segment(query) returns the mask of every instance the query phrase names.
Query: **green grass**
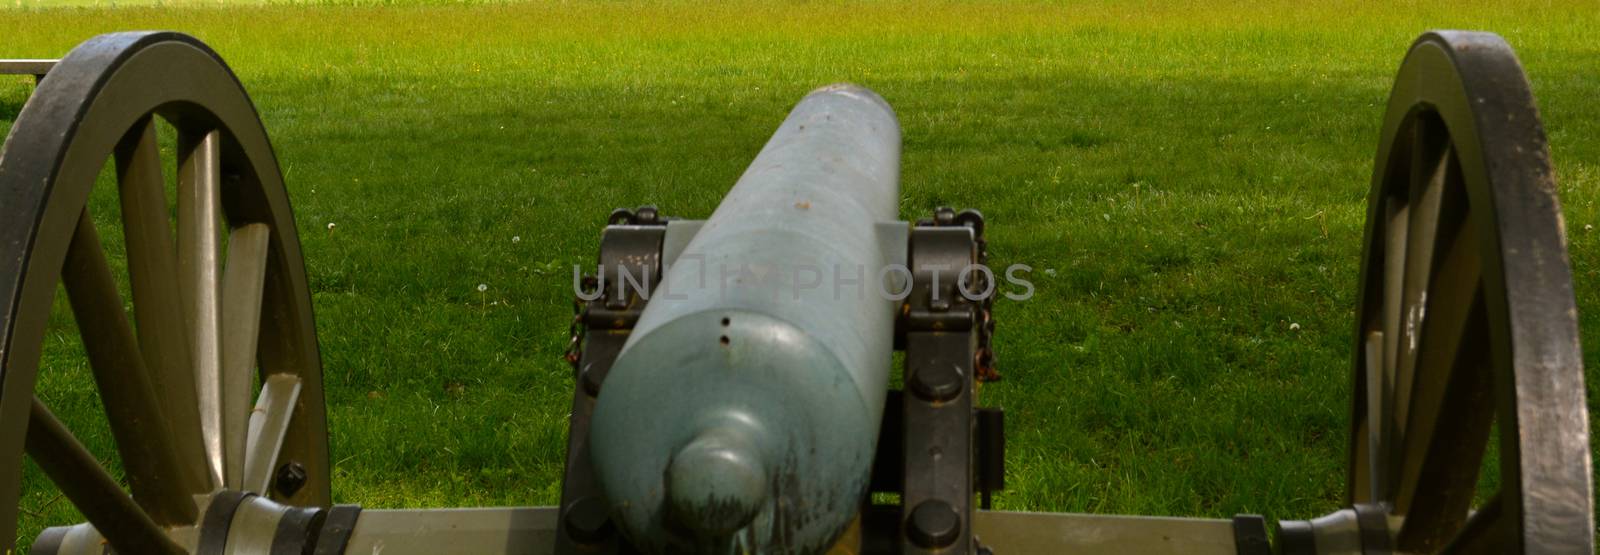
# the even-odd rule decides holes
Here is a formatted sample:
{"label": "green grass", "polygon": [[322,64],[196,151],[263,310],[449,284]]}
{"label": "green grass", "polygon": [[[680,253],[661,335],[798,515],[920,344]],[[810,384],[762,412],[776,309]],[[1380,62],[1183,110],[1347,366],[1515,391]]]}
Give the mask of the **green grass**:
{"label": "green grass", "polygon": [[[874,88],[895,106],[904,130],[902,218],[919,218],[937,205],[981,208],[988,217],[992,258],[1036,267],[1034,300],[999,303],[996,347],[1005,381],[984,385],[982,400],[1008,409],[1010,490],[995,499],[1005,509],[1211,516],[1250,512],[1298,519],[1335,509],[1342,497],[1357,263],[1379,121],[1394,71],[1414,36],[1432,27],[1496,30],[1517,49],[1539,100],[1560,179],[1590,373],[1592,412],[1600,348],[1600,249],[1593,231],[1600,178],[1600,44],[1594,37],[1600,12],[1583,3],[1342,5],[1097,2],[1071,6],[926,2],[850,4],[544,4],[230,7],[0,9],[0,56],[54,58],[95,33],[160,27],[196,34],[231,63],[259,107],[284,167],[306,251],[325,367],[337,500],[373,507],[552,504],[558,497],[571,378],[559,356],[566,343],[571,264],[592,263],[605,214],[613,207],[655,203],[674,216],[707,216],[796,100],[816,85],[849,80]],[[114,456],[107,432],[96,431],[93,392],[69,339],[54,339],[40,393],[103,455]],[[25,532],[76,518],[35,471],[27,479]],[[0,129],[10,124],[31,86],[19,79],[0,81]]]}

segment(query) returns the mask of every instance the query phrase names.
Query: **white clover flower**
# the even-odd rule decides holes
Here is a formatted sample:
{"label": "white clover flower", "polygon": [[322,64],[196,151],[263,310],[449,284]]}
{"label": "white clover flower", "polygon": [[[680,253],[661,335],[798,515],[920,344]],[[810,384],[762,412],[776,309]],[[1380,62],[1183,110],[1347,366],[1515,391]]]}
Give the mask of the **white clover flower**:
{"label": "white clover flower", "polygon": [[1291,323],[1289,327],[1290,330],[1298,330],[1301,328],[1300,324],[1296,323]]}
{"label": "white clover flower", "polygon": [[334,230],[335,226],[336,228],[336,223],[330,222],[327,225],[327,229],[330,231]]}
{"label": "white clover flower", "polygon": [[512,239],[511,239],[513,243],[517,243],[521,240],[520,236],[513,236]]}

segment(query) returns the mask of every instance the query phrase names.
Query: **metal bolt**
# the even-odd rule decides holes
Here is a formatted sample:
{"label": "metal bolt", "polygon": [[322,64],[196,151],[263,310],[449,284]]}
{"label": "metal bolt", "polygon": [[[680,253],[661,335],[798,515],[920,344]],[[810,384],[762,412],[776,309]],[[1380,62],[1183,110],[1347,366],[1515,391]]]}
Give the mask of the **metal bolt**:
{"label": "metal bolt", "polygon": [[935,225],[942,226],[947,226],[955,222],[956,212],[950,207],[946,206],[936,207],[934,214],[934,218]]}
{"label": "metal bolt", "polygon": [[659,213],[658,208],[654,205],[643,205],[636,209],[634,217],[635,223],[642,225],[653,225],[659,223]]}
{"label": "metal bolt", "polygon": [[932,402],[947,401],[960,395],[965,377],[958,365],[947,363],[936,363],[931,365],[917,368],[911,377],[911,388],[916,395],[926,401]]}
{"label": "metal bolt", "polygon": [[278,493],[285,498],[293,497],[297,492],[303,488],[308,480],[308,472],[302,464],[296,461],[291,461],[278,468],[275,475],[274,486]]}
{"label": "metal bolt", "polygon": [[936,499],[922,501],[914,508],[907,522],[907,534],[914,543],[927,549],[936,549],[949,546],[960,536],[961,530],[960,517],[949,503]]}
{"label": "metal bolt", "polygon": [[575,501],[567,507],[563,520],[565,530],[570,538],[578,542],[591,544],[600,542],[608,538],[614,529],[604,501],[594,496],[586,496]]}
{"label": "metal bolt", "polygon": [[608,225],[620,225],[632,223],[635,217],[632,211],[625,208],[616,208],[608,217]]}
{"label": "metal bolt", "polygon": [[965,209],[954,215],[953,219],[960,224],[972,228],[975,236],[976,237],[982,239],[984,230],[984,219],[982,214],[977,209]]}

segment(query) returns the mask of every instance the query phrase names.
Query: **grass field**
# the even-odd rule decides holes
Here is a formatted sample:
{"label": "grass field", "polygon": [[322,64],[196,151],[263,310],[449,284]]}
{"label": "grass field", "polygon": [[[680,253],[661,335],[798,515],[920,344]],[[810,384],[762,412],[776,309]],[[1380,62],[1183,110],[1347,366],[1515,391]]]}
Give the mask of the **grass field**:
{"label": "grass field", "polygon": [[[816,85],[849,80],[874,88],[896,106],[904,131],[902,218],[919,218],[937,205],[980,208],[988,216],[992,257],[1000,264],[1029,263],[1039,292],[1028,302],[1000,302],[996,346],[1005,380],[984,386],[982,401],[1008,410],[1010,490],[996,498],[999,508],[1171,515],[1305,517],[1333,510],[1342,499],[1357,261],[1379,121],[1392,76],[1413,37],[1432,27],[1496,30],[1517,49],[1539,99],[1560,180],[1586,345],[1592,412],[1600,349],[1600,243],[1592,229],[1600,192],[1600,10],[1581,2],[1461,5],[1457,3],[1351,4],[1090,3],[1079,5],[945,3],[692,4],[289,5],[75,8],[20,3],[0,11],[0,57],[57,57],[94,33],[162,27],[196,34],[229,61],[255,99],[284,167],[306,251],[325,366],[337,500],[377,507],[555,503],[572,378],[564,361],[572,264],[592,264],[604,216],[613,207],[655,203],[674,216],[707,216],[793,104]],[[84,362],[71,352],[70,327],[57,327],[40,394],[105,457],[114,459]],[[24,531],[79,519],[36,471],[27,476]],[[32,86],[21,78],[0,80],[0,131],[8,127]]]}

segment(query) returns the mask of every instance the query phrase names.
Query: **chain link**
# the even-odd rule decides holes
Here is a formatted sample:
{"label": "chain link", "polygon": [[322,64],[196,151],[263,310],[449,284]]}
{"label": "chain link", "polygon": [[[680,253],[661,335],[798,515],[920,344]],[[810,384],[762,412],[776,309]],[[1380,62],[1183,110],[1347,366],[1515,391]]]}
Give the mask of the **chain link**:
{"label": "chain link", "polygon": [[[994,283],[994,289],[978,303],[978,345],[974,363],[976,380],[982,382],[999,381],[1001,377],[996,366],[996,359],[992,345],[995,322],[993,315],[994,298],[998,295],[998,284]],[[976,247],[976,263],[987,268],[988,257],[984,217],[978,210],[968,209],[958,212],[948,206],[935,207],[932,218],[918,221],[917,226],[964,226],[972,229]],[[992,274],[992,272],[976,272],[971,274],[978,291],[989,291]]]}
{"label": "chain link", "polygon": [[589,302],[584,300],[583,296],[591,296],[599,287],[598,277],[591,275],[584,275],[580,281],[581,296],[575,296],[573,303],[573,315],[569,327],[569,343],[563,357],[576,371],[582,356],[582,349],[586,331],[585,321]]}

